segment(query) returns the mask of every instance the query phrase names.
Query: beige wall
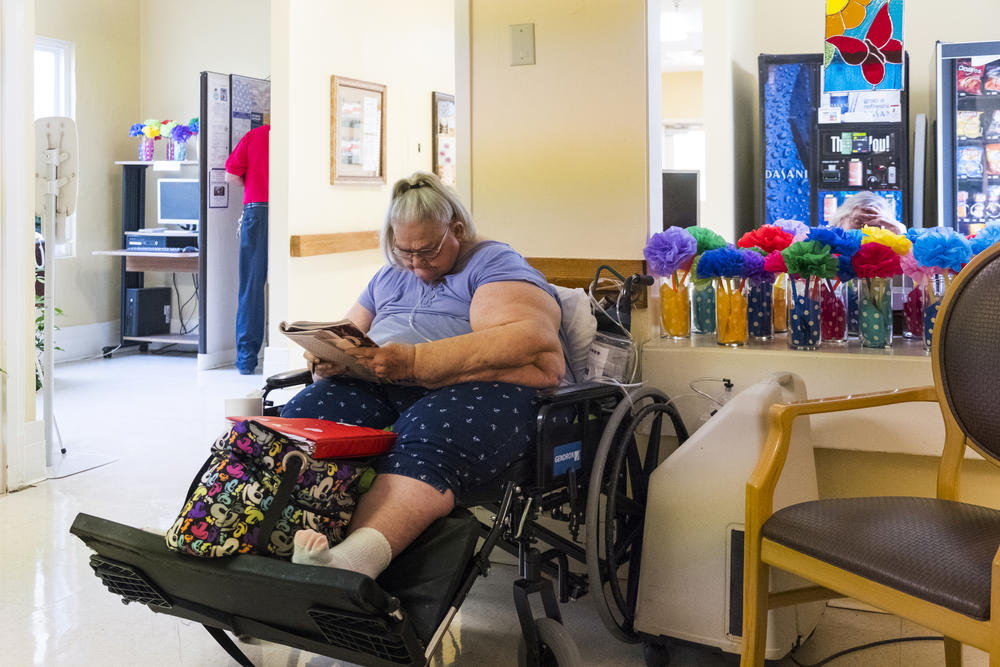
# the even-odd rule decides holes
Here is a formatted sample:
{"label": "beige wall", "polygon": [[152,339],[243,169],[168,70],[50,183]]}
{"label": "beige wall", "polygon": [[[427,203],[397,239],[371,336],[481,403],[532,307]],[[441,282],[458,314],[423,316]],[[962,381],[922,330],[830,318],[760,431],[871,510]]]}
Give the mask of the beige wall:
{"label": "beige wall", "polygon": [[[565,257],[640,258],[649,222],[646,38],[646,3],[642,0],[579,2],[569,0],[496,2],[484,0],[470,2],[471,61],[472,207],[483,234],[506,241],[527,255]],[[510,24],[535,24],[536,65],[510,66]]]}
{"label": "beige wall", "polygon": [[[454,92],[454,10],[452,0],[423,0],[405,3],[382,0],[360,3],[343,0],[287,3],[275,0],[271,4],[273,27],[272,63],[275,73],[271,147],[272,163],[270,235],[270,319],[273,344],[284,345],[274,328],[283,319],[322,319],[342,316],[384,260],[378,250],[289,259],[289,235],[380,229],[392,182],[417,170],[431,169],[431,92]],[[386,143],[387,184],[330,184],[330,75],[337,75],[386,85]]]}
{"label": "beige wall", "polygon": [[91,255],[93,251],[118,247],[120,243],[120,174],[114,160],[135,159],[135,140],[128,137],[129,126],[139,120],[139,6],[132,0],[80,0],[69,3],[56,0],[36,0],[36,34],[74,43],[76,63],[76,116],[79,138],[79,187],[76,229],[76,257],[56,260],[55,306],[62,308],[64,315],[57,320],[60,327],[114,320],[119,316],[120,267],[116,259]]}
{"label": "beige wall", "polygon": [[666,119],[700,119],[703,115],[703,75],[701,71],[691,71],[689,72],[665,72],[661,74],[661,118]]}

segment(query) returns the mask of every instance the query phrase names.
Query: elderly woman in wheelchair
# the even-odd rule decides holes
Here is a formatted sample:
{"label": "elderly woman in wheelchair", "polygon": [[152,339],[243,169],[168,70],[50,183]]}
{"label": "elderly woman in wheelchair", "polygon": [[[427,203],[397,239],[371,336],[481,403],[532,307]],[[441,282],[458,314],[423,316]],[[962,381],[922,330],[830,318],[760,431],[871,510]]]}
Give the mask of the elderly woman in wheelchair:
{"label": "elderly woman in wheelchair", "polygon": [[462,493],[487,483],[526,455],[532,444],[537,409],[536,390],[557,385],[566,370],[559,335],[561,312],[555,289],[509,245],[480,238],[465,207],[433,174],[419,172],[395,184],[381,235],[381,245],[387,260],[347,315],[381,347],[356,349],[355,356],[384,383],[373,383],[341,376],[342,369],[306,353],[314,381],[286,404],[281,416],[319,418],[379,428],[391,426],[398,437],[392,450],[377,463],[378,477],[370,490],[360,497],[346,540],[330,548],[324,535],[308,529],[296,533],[293,562],[349,569],[375,577],[434,520],[449,514]]}

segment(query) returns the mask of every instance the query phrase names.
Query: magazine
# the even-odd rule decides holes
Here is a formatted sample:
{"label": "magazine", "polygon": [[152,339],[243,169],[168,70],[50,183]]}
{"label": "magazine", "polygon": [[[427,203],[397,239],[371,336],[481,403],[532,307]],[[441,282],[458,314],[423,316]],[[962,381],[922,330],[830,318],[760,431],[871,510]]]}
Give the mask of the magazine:
{"label": "magazine", "polygon": [[303,348],[322,360],[332,362],[346,367],[345,375],[372,382],[384,382],[370,370],[360,365],[356,359],[346,351],[357,347],[379,347],[350,320],[345,319],[334,322],[315,322],[309,321],[281,322],[279,330]]}

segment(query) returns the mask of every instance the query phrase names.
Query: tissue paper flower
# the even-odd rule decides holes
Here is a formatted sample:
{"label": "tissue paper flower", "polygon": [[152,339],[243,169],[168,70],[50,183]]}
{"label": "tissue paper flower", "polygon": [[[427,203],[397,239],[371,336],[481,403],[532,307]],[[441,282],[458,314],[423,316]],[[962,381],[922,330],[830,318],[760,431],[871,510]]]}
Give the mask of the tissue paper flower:
{"label": "tissue paper flower", "polygon": [[159,138],[159,131],[158,127],[151,126],[149,125],[145,125],[142,130],[143,134],[148,138],[156,139]]}
{"label": "tissue paper flower", "polygon": [[141,123],[135,123],[130,127],[129,136],[132,137],[142,136],[144,133],[143,131],[145,126]]}
{"label": "tissue paper flower", "polygon": [[852,258],[852,263],[859,278],[886,278],[901,274],[900,257],[891,247],[875,242],[862,243],[862,245]]}
{"label": "tissue paper flower", "polygon": [[774,273],[783,273],[787,271],[784,257],[780,251],[773,251],[766,256],[764,262],[764,269],[769,272]]}
{"label": "tissue paper flower", "polygon": [[767,271],[765,267],[765,257],[754,249],[745,249],[743,253],[743,276],[754,282],[762,282],[771,283],[774,278],[773,274]]}
{"label": "tissue paper flower", "polygon": [[906,237],[912,242],[923,233],[928,230],[926,228],[909,228],[906,232]]}
{"label": "tissue paper flower", "polygon": [[903,274],[911,279],[918,286],[926,284],[936,272],[933,268],[922,266],[915,258],[912,251],[900,257],[901,270]]}
{"label": "tissue paper flower", "polygon": [[963,265],[969,262],[973,254],[971,245],[962,235],[949,228],[939,227],[921,234],[913,244],[913,255],[919,265],[935,268],[941,271],[949,270],[955,273],[961,271]]}
{"label": "tissue paper flower", "polygon": [[183,143],[189,140],[193,134],[188,126],[179,124],[177,124],[172,130],[170,135],[173,140],[178,142]]}
{"label": "tissue paper flower", "polygon": [[816,227],[810,229],[807,240],[812,241],[817,241],[829,246],[834,254],[849,257],[853,255],[861,245],[861,235],[856,236],[845,233],[846,231],[837,227]]}
{"label": "tissue paper flower", "polygon": [[732,247],[725,247],[706,251],[700,258],[698,265],[698,278],[730,278],[743,276],[744,262],[743,252]]}
{"label": "tissue paper flower", "polygon": [[851,258],[853,256],[845,255],[836,255],[838,265],[836,275],[837,280],[841,283],[849,281],[856,277],[856,272],[852,263]]}
{"label": "tissue paper flower", "polygon": [[764,251],[765,255],[771,252],[785,250],[793,241],[793,234],[774,225],[764,225],[757,229],[746,233],[737,241],[737,246],[743,248],[757,247]]}
{"label": "tissue paper flower", "polygon": [[862,230],[864,237],[861,244],[879,243],[893,250],[898,255],[903,255],[910,251],[913,243],[904,235],[899,235],[885,229],[878,227],[865,226]]}
{"label": "tissue paper flower", "polygon": [[830,246],[814,241],[799,241],[791,245],[782,252],[788,273],[804,277],[815,276],[823,278],[831,278],[836,275],[838,263],[836,258],[831,254]]}
{"label": "tissue paper flower", "polygon": [[160,128],[160,132],[162,136],[167,137],[172,137],[172,133],[175,127],[176,127],[180,124],[175,121],[163,121]]}
{"label": "tissue paper flower", "polygon": [[994,243],[1000,242],[1000,223],[989,223],[984,227],[971,239],[971,246],[973,253],[977,254],[985,250]]}
{"label": "tissue paper flower", "polygon": [[794,220],[776,220],[773,224],[783,230],[792,234],[793,236],[793,242],[797,242],[805,240],[809,232],[809,227],[800,221]]}
{"label": "tissue paper flower", "polygon": [[691,261],[697,252],[697,241],[682,227],[672,226],[667,229],[651,236],[643,252],[648,264],[650,273],[656,276],[668,276],[679,270],[686,270],[690,268]]}
{"label": "tissue paper flower", "polygon": [[697,240],[697,254],[701,254],[709,250],[725,247],[727,244],[723,237],[711,230],[700,227],[688,227],[687,232]]}
{"label": "tissue paper flower", "polygon": [[196,117],[190,120],[188,124],[189,129],[191,130],[192,134],[197,135],[199,132],[199,119]]}

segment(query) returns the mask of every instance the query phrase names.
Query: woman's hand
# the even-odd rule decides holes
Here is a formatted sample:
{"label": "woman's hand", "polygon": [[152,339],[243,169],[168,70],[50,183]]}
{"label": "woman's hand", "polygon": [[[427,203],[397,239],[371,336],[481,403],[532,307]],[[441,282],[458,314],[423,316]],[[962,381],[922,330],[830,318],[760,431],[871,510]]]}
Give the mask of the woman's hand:
{"label": "woman's hand", "polygon": [[409,344],[390,343],[378,348],[359,347],[347,350],[363,366],[371,370],[378,377],[385,380],[407,380],[414,379],[414,369],[415,347]]}
{"label": "woman's hand", "polygon": [[306,350],[304,354],[307,364],[308,370],[312,373],[313,381],[316,382],[322,379],[343,373],[346,368],[345,366],[331,362],[322,360]]}

